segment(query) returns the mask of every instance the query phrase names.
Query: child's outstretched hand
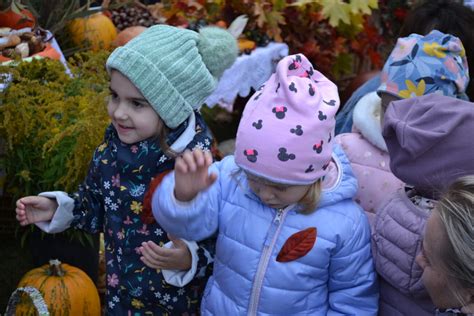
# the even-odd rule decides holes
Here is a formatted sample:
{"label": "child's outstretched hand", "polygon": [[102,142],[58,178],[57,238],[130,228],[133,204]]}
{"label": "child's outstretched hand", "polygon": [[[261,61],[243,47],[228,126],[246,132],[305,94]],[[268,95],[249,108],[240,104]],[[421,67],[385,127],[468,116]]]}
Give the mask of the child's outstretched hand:
{"label": "child's outstretched hand", "polygon": [[176,199],[183,202],[192,200],[199,192],[204,190],[214,183],[217,178],[216,174],[208,174],[208,169],[212,162],[212,156],[210,152],[204,152],[199,149],[197,149],[192,152],[188,150],[180,157],[176,158],[175,169],[175,187],[174,192]]}
{"label": "child's outstretched hand", "polygon": [[192,260],[191,254],[186,244],[180,239],[175,238],[170,235],[167,236],[173,244],[172,248],[167,248],[161,247],[152,241],[144,242],[140,248],[142,256],[141,259],[148,267],[156,269],[177,270],[188,270],[191,268]]}
{"label": "child's outstretched hand", "polygon": [[16,203],[16,218],[20,224],[23,226],[43,221],[47,221],[51,220],[58,206],[56,201],[45,197],[37,196],[29,196],[18,199]]}

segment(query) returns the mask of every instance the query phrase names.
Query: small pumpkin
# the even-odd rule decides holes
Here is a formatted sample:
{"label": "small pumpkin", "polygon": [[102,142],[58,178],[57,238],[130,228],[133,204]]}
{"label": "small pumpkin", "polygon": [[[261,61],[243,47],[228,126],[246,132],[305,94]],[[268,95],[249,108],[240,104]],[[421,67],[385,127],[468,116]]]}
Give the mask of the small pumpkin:
{"label": "small pumpkin", "polygon": [[226,29],[228,27],[226,21],[222,20],[219,20],[214,24],[218,27]]}
{"label": "small pumpkin", "polygon": [[116,47],[123,46],[127,43],[132,39],[147,29],[146,27],[142,26],[133,26],[126,28],[120,32],[118,34],[116,38],[113,43],[113,46]]}
{"label": "small pumpkin", "polygon": [[252,50],[256,48],[256,42],[245,38],[239,38],[238,41],[238,45],[239,49],[241,52],[245,50]]}
{"label": "small pumpkin", "polygon": [[[101,313],[100,301],[98,292],[92,280],[81,270],[67,264],[63,264],[58,260],[50,260],[50,263],[34,269],[25,274],[18,284],[18,288],[31,287],[38,289],[47,305],[51,315],[82,315],[99,316]],[[35,315],[36,309],[31,300],[26,295],[21,297],[16,307],[16,315]]]}
{"label": "small pumpkin", "polygon": [[71,34],[72,40],[75,45],[89,48],[94,51],[97,51],[101,49],[109,49],[112,43],[117,36],[117,31],[111,19],[102,13],[99,12],[83,18],[78,18],[71,21],[68,25],[68,29]]}
{"label": "small pumpkin", "polygon": [[36,23],[36,19],[30,11],[26,9],[26,7],[15,0],[12,0],[10,6],[4,10],[0,11],[0,27],[9,27],[13,29],[19,29],[27,27],[33,28]]}

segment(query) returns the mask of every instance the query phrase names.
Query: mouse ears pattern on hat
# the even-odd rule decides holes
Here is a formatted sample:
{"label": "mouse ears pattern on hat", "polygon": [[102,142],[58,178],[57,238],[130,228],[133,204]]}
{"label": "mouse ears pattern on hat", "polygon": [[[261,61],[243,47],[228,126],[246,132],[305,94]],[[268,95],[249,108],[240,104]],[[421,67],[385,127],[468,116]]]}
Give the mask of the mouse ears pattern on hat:
{"label": "mouse ears pattern on hat", "polygon": [[251,97],[244,110],[237,134],[235,156],[236,163],[245,170],[274,182],[297,185],[311,184],[326,174],[326,170],[331,158],[335,121],[334,117],[339,105],[339,98],[336,85],[315,69],[305,56],[301,54],[284,57],[277,65],[276,71],[262,87]]}
{"label": "mouse ears pattern on hat", "polygon": [[465,91],[469,80],[468,66],[464,48],[460,40],[454,36],[434,30],[425,36],[414,34],[397,40],[395,47],[388,58],[384,66],[381,77],[382,83],[376,92],[385,92],[401,98],[409,98],[434,93],[466,99]]}

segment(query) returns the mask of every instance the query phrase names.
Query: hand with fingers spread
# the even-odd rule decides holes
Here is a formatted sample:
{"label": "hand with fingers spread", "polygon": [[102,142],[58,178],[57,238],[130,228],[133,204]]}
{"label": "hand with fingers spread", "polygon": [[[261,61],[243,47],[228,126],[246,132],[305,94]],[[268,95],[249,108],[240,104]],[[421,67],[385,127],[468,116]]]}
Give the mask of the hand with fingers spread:
{"label": "hand with fingers spread", "polygon": [[55,200],[40,196],[28,196],[19,199],[16,203],[16,218],[22,227],[23,226],[43,221],[48,221],[52,219],[55,212],[58,206],[57,202]]}
{"label": "hand with fingers spread", "polygon": [[191,254],[186,244],[182,240],[169,235],[168,237],[172,243],[172,248],[161,247],[152,241],[144,242],[140,248],[142,256],[141,259],[148,267],[156,269],[177,270],[188,270],[191,268],[192,260]]}
{"label": "hand with fingers spread", "polygon": [[177,157],[175,165],[175,186],[174,193],[177,200],[182,201],[190,201],[200,192],[206,189],[214,183],[217,178],[216,174],[208,174],[208,169],[212,162],[212,156],[210,152],[204,152],[199,149],[192,151],[185,151],[182,157]]}

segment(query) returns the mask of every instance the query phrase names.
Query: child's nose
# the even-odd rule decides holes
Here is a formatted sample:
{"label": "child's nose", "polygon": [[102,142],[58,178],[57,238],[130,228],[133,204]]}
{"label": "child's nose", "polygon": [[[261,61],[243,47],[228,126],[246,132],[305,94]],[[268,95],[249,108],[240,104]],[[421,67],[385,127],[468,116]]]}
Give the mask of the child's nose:
{"label": "child's nose", "polygon": [[114,112],[113,113],[115,119],[123,120],[127,118],[128,115],[126,109],[126,105],[122,102],[120,102],[117,106]]}
{"label": "child's nose", "polygon": [[265,186],[262,186],[259,190],[259,194],[260,198],[264,201],[267,201],[273,198],[273,193],[271,189]]}

